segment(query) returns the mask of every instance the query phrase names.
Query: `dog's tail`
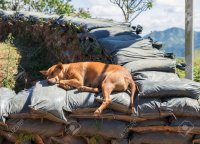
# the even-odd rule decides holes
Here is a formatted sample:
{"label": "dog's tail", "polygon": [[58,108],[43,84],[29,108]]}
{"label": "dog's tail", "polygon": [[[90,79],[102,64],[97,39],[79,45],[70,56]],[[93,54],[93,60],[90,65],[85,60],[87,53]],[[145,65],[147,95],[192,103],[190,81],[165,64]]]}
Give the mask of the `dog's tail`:
{"label": "dog's tail", "polygon": [[130,87],[131,97],[131,103],[132,113],[134,113],[134,97],[136,89],[135,83],[134,82],[132,78],[131,78],[129,86]]}

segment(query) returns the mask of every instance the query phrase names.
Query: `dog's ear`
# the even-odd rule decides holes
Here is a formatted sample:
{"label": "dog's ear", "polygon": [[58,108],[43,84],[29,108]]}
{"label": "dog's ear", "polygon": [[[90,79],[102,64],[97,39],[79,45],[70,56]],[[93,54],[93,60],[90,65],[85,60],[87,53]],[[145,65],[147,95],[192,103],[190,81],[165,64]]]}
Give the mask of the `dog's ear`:
{"label": "dog's ear", "polygon": [[63,68],[63,64],[62,63],[58,63],[55,69],[59,69],[62,70]]}
{"label": "dog's ear", "polygon": [[48,71],[44,70],[43,70],[39,72],[45,76],[49,75],[48,74]]}

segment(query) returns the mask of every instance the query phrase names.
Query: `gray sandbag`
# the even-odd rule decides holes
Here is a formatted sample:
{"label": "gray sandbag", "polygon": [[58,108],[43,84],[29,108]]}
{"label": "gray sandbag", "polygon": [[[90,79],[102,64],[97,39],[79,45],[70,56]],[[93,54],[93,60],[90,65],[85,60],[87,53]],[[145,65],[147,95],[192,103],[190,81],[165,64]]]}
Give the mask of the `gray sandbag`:
{"label": "gray sandbag", "polygon": [[124,65],[123,66],[129,70],[129,73],[130,71],[133,75],[135,72],[144,71],[153,71],[170,72],[175,73],[176,63],[176,61],[171,59],[163,58],[156,58],[154,59],[150,58],[148,59],[143,59],[130,62],[129,62]]}
{"label": "gray sandbag", "polygon": [[177,118],[171,117],[170,122],[170,126],[178,126],[180,130],[184,128],[188,129],[188,131],[189,131],[195,127],[200,127],[200,118],[198,117],[175,117]]}
{"label": "gray sandbag", "polygon": [[[128,109],[129,109],[131,104],[129,103],[131,103],[130,98],[130,93],[126,92],[115,92],[111,94],[110,97],[112,101],[112,102],[123,105],[124,106]],[[97,93],[96,99],[103,99],[103,97],[102,93],[98,94]]]}
{"label": "gray sandbag", "polygon": [[79,137],[68,135],[61,137],[51,137],[51,142],[58,144],[87,144],[87,142],[83,137]]}
{"label": "gray sandbag", "polygon": [[[133,114],[131,115],[143,116],[141,117],[150,116],[157,116],[157,118],[160,114],[160,113],[159,109],[161,104],[161,100],[158,98],[159,99],[149,98],[141,99],[138,97],[136,97],[134,103],[134,108],[135,110]],[[111,99],[112,99],[112,103],[116,103],[121,107],[119,108],[123,108],[124,111],[128,112],[128,111],[130,112],[131,107],[130,97],[128,93],[124,92],[120,92],[118,93],[114,93],[110,95]],[[97,99],[101,99],[102,95],[101,94],[97,96]],[[117,111],[114,107],[113,110]],[[124,114],[123,112],[120,114]]]}
{"label": "gray sandbag", "polygon": [[171,98],[169,99],[165,99],[165,102],[162,103],[160,109],[161,112],[164,113],[172,114],[174,115],[178,114],[178,116],[200,116],[200,108],[198,100],[190,98],[175,98],[171,99]]}
{"label": "gray sandbag", "polygon": [[137,72],[133,74],[133,78],[135,81],[140,80],[156,81],[180,81],[180,79],[177,74],[173,73],[166,72],[152,71],[140,71],[142,72]]}
{"label": "gray sandbag", "polygon": [[43,111],[51,114],[60,119],[67,121],[63,109],[66,111],[70,111],[74,110],[78,108],[86,108],[90,107],[90,108],[94,107],[95,102],[95,97],[93,93],[83,92],[78,92],[76,89],[67,91],[61,88],[60,88],[56,85],[48,85],[47,81],[40,81],[42,82],[38,82],[33,90],[32,98],[30,107],[36,111]]}
{"label": "gray sandbag", "polygon": [[192,142],[192,137],[194,136],[190,135],[185,135],[178,133],[161,132],[153,132],[149,133],[133,133],[133,135],[130,140],[129,144],[146,144],[144,143],[149,144],[191,144]]}
{"label": "gray sandbag", "polygon": [[199,99],[200,93],[200,83],[195,82],[187,80],[175,81],[161,81],[157,82],[153,81],[143,80],[141,81],[137,81],[136,84],[139,92],[138,96],[142,98],[143,97],[158,97],[162,98],[167,97],[188,97],[196,99]]}
{"label": "gray sandbag", "polygon": [[15,92],[7,88],[1,87],[0,90],[0,123],[1,121],[5,122],[5,116],[9,115],[8,114],[8,113],[12,113],[12,111],[10,111],[9,106],[10,102],[15,96],[16,95]]}
{"label": "gray sandbag", "polygon": [[[134,40],[142,37],[140,37],[140,36],[133,33],[131,28],[127,27],[126,29],[126,27],[114,26],[115,27],[102,28],[94,29],[90,31],[90,34],[100,41],[102,43],[106,42],[107,40],[111,40],[118,41],[116,40],[125,41]],[[102,39],[102,38],[106,38],[107,39]]]}
{"label": "gray sandbag", "polygon": [[[152,47],[152,44],[149,39],[137,39],[133,41],[132,42],[132,43],[128,41],[123,41],[123,43],[119,44],[119,42],[116,42],[116,44],[113,42],[112,41],[113,45],[110,49],[112,50],[110,54],[111,56],[112,54],[112,58],[114,62],[114,63],[118,64],[123,65],[126,63],[138,60],[147,59],[155,59],[159,60],[166,59],[165,57],[164,59],[164,54],[163,52],[156,49]],[[116,53],[113,53],[114,52]]]}
{"label": "gray sandbag", "polygon": [[128,139],[113,139],[112,141],[111,139],[111,144],[129,144],[129,143]]}
{"label": "gray sandbag", "polygon": [[80,136],[101,136],[105,138],[106,139],[111,139],[115,138],[119,139],[127,137],[127,130],[128,126],[126,122],[119,121],[113,120],[96,120],[86,119],[82,119],[77,122],[80,124],[80,128],[75,134],[75,135]]}
{"label": "gray sandbag", "polygon": [[116,23],[116,22],[104,19],[100,19],[86,18],[82,18],[74,17],[66,16],[68,17],[64,17],[65,22],[66,21],[69,21],[74,24],[80,26],[85,26],[89,31],[93,29],[100,28],[110,27],[115,25],[119,25],[121,23]]}
{"label": "gray sandbag", "polygon": [[142,117],[150,117],[148,116],[153,117],[151,116],[155,117],[159,117],[160,115],[160,109],[159,111],[161,104],[161,100],[159,99],[148,98],[144,99],[136,98],[134,103],[135,110],[134,114],[131,115],[136,115]]}
{"label": "gray sandbag", "polygon": [[51,136],[58,136],[62,135],[65,129],[65,126],[62,124],[53,122],[45,119],[42,121],[39,119],[9,119],[6,123],[8,126],[7,130],[13,133],[21,133],[19,132],[31,133],[46,136],[50,137]]}
{"label": "gray sandbag", "polygon": [[168,125],[168,122],[166,118],[161,118],[159,119],[147,120],[145,121],[137,122],[136,121],[135,126],[143,127],[144,126],[159,126],[157,125],[161,126],[164,125],[162,126],[167,125]]}
{"label": "gray sandbag", "polygon": [[31,104],[32,88],[31,88],[27,90],[24,90],[20,92],[14,97],[13,97],[9,103],[8,107],[7,108],[8,113],[7,117],[9,114],[20,113],[25,113],[29,112],[29,107],[27,107]]}
{"label": "gray sandbag", "polygon": [[[115,57],[121,54],[124,56],[126,56],[127,59],[129,59],[129,56],[132,57],[130,61],[136,60],[136,58],[146,55],[148,55],[149,52],[147,51],[150,51],[150,53],[155,53],[151,50],[154,50],[151,45],[151,44],[148,40],[144,40],[140,37],[138,37],[134,35],[118,35],[120,36],[109,37],[101,39],[99,39],[99,43],[100,43],[104,50],[105,54],[112,57],[112,59],[116,59]],[[162,53],[157,50],[154,52],[158,52],[162,54]],[[140,44],[138,47],[138,43],[140,43]],[[117,63],[117,61],[114,62]],[[117,64],[122,64],[120,63],[119,63]]]}

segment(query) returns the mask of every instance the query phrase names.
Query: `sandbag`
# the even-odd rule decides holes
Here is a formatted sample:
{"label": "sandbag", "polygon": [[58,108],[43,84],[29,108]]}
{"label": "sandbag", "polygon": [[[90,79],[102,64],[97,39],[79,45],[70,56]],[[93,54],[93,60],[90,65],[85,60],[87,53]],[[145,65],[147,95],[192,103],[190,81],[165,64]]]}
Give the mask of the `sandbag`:
{"label": "sandbag", "polygon": [[142,117],[159,117],[160,115],[160,109],[159,111],[161,104],[161,100],[159,99],[153,99],[149,98],[143,99],[137,98],[135,99],[135,103],[134,105],[135,111],[132,115],[136,116],[135,115]]}
{"label": "sandbag", "polygon": [[168,122],[166,118],[161,118],[159,119],[154,119],[156,120],[152,119],[154,120],[149,120],[138,122],[135,123],[135,126],[140,126],[138,127],[145,126],[157,126],[160,125],[158,126],[164,125],[162,126],[167,125],[168,125]]}
{"label": "sandbag", "polygon": [[35,110],[42,111],[52,114],[56,117],[61,119],[67,121],[67,117],[66,119],[63,109],[66,109],[64,110],[70,112],[74,109],[80,108],[84,108],[93,107],[95,102],[95,98],[93,93],[83,92],[78,92],[77,89],[67,91],[61,88],[60,88],[56,85],[49,86],[47,82],[48,81],[40,81],[42,82],[38,82],[33,90],[32,98],[30,107]]}
{"label": "sandbag", "polygon": [[99,28],[103,28],[110,27],[115,25],[119,25],[121,24],[113,21],[111,21],[104,19],[96,19],[88,18],[84,18],[72,17],[68,16],[63,18],[65,22],[66,21],[70,21],[70,22],[79,26],[85,26],[88,31],[89,29],[89,31],[93,29]]}
{"label": "sandbag", "polygon": [[175,60],[173,60],[165,58],[158,58],[154,59],[143,59],[134,61],[127,63],[124,65],[123,66],[128,69],[130,73],[134,74],[135,72],[144,71],[155,71],[166,72],[170,72],[175,73],[175,64],[176,64]]}
{"label": "sandbag", "polygon": [[[129,109],[131,104],[129,103],[131,103],[130,98],[130,93],[126,92],[113,92],[110,96],[111,99],[113,103],[115,103],[120,104],[124,106],[128,109]],[[96,99],[103,99],[103,97],[102,93],[98,94],[97,93]]]}
{"label": "sandbag", "polygon": [[[94,29],[90,31],[90,34],[95,37],[95,38],[99,40],[99,42],[103,44],[104,43],[105,43],[110,40],[116,41],[118,40],[123,41],[127,41],[136,39],[141,38],[140,36],[133,33],[131,28],[127,27],[114,26],[112,27],[104,28],[100,28]],[[107,46],[106,47],[107,49]]]}
{"label": "sandbag", "polygon": [[51,137],[51,142],[58,144],[87,144],[87,142],[84,138],[80,137],[73,136],[67,135],[66,136],[60,137]]}
{"label": "sandbag", "polygon": [[180,81],[180,79],[177,74],[173,73],[166,72],[152,71],[143,71],[139,72],[133,73],[133,79],[136,81],[141,80],[156,81]]}
{"label": "sandbag", "polygon": [[152,45],[152,43],[148,40],[150,39],[137,39],[131,42],[127,41],[123,41],[123,43],[118,43],[121,41],[117,42],[117,43],[111,47],[114,47],[114,51],[112,50],[115,53],[111,53],[112,55],[112,59],[114,63],[118,64],[123,65],[129,62],[145,59],[151,60],[155,59],[160,60],[166,59],[165,57],[164,59],[164,54],[163,52],[153,48]]}
{"label": "sandbag", "polygon": [[7,108],[7,114],[9,114],[5,116],[8,116],[10,114],[21,113],[25,113],[29,112],[29,107],[27,107],[31,104],[32,88],[31,88],[27,90],[24,90],[20,92],[14,97],[13,97],[9,103],[8,107]]}
{"label": "sandbag", "polygon": [[86,119],[82,119],[77,122],[80,124],[80,128],[75,134],[75,135],[82,136],[99,136],[97,135],[104,137],[106,139],[111,139],[115,138],[120,139],[118,138],[123,138],[127,137],[127,123],[125,122],[113,120],[96,120]]}
{"label": "sandbag", "polygon": [[143,81],[137,81],[136,84],[139,92],[138,96],[142,98],[143,97],[164,97],[188,97],[196,99],[199,99],[200,93],[200,83],[195,82],[191,81],[187,81],[183,80],[179,81],[161,81],[157,82],[145,80]]}
{"label": "sandbag", "polygon": [[180,129],[186,128],[189,131],[195,127],[200,127],[200,118],[198,117],[175,117],[177,118],[171,117],[170,122],[170,126],[179,126]]}
{"label": "sandbag", "polygon": [[8,114],[8,113],[12,113],[12,111],[10,111],[9,106],[10,102],[15,96],[16,95],[15,92],[7,88],[1,87],[0,90],[0,122],[3,122],[1,121],[5,122],[5,116],[9,115]]}
{"label": "sandbag", "polygon": [[129,143],[128,139],[113,139],[112,141],[111,139],[111,144],[129,144]]}
{"label": "sandbag", "polygon": [[190,135],[186,135],[178,133],[161,132],[153,132],[149,133],[133,133],[133,134],[130,140],[129,144],[145,144],[143,143],[150,144],[191,144],[192,142],[192,137],[194,136]]}
{"label": "sandbag", "polygon": [[163,113],[167,113],[180,116],[200,116],[200,108],[198,100],[197,100],[190,98],[172,98],[174,99],[168,98],[169,99],[164,99],[164,103],[163,101],[160,107],[160,111]]}
{"label": "sandbag", "polygon": [[9,119],[6,123],[8,126],[7,130],[12,132],[13,133],[22,133],[20,132],[31,133],[46,136],[50,137],[51,136],[58,136],[62,135],[65,129],[65,126],[62,124],[53,122],[45,119],[42,122],[39,118],[38,120],[34,119]]}

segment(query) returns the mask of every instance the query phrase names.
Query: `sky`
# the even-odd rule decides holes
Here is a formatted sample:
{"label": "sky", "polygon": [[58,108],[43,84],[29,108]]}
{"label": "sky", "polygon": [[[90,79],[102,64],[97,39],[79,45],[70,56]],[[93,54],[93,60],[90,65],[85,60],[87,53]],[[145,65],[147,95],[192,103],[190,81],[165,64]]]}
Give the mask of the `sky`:
{"label": "sky", "polygon": [[[151,10],[148,10],[144,12],[132,22],[132,25],[137,25],[139,24],[143,26],[143,35],[150,33],[152,31],[161,31],[171,27],[177,27],[184,28],[185,24],[185,0],[154,0],[153,7]],[[89,8],[93,18],[105,18],[112,19],[116,21],[123,21],[123,15],[121,11],[117,6],[113,4],[108,0],[72,0],[71,5],[72,3],[75,7],[77,9],[81,7],[86,9]],[[194,30],[196,31],[200,31],[200,0],[194,0]]]}

